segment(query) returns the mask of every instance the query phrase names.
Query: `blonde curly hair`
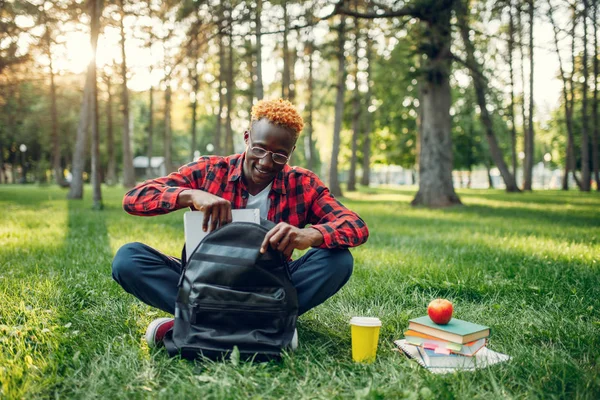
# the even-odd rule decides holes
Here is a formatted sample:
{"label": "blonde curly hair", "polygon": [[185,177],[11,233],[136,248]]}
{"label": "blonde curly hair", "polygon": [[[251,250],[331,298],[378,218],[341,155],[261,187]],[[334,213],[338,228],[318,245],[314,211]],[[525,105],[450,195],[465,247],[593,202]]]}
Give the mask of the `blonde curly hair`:
{"label": "blonde curly hair", "polygon": [[293,132],[295,141],[304,127],[304,123],[302,118],[292,103],[286,100],[280,98],[276,100],[260,100],[252,107],[251,114],[251,122],[258,121],[263,118],[265,118],[272,123],[288,128]]}

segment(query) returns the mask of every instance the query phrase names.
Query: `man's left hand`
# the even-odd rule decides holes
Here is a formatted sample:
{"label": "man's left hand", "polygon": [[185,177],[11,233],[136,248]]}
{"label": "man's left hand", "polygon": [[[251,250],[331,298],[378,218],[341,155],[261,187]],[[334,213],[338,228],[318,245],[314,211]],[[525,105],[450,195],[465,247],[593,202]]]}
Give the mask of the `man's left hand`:
{"label": "man's left hand", "polygon": [[301,229],[281,221],[267,233],[261,246],[260,252],[265,253],[269,245],[274,249],[283,252],[286,258],[290,257],[294,249],[304,250],[310,247],[320,246],[323,242],[323,236],[318,230],[311,228],[307,228]]}

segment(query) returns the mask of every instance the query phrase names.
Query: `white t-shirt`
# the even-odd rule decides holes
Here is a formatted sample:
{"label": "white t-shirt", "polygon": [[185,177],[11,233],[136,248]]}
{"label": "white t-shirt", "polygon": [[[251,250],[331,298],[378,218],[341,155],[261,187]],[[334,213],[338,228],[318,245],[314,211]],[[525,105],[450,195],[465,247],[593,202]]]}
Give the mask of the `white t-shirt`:
{"label": "white t-shirt", "polygon": [[256,208],[260,210],[260,217],[267,220],[268,211],[270,207],[270,203],[268,195],[272,186],[272,182],[260,192],[258,194],[254,195],[249,194],[248,202],[245,208],[250,209]]}

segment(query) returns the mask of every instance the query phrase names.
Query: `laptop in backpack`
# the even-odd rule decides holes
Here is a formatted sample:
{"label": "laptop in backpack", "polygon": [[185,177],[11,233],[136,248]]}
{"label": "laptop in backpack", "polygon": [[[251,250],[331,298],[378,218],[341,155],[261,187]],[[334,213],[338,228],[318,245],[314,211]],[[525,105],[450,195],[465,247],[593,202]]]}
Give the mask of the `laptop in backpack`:
{"label": "laptop in backpack", "polygon": [[214,359],[222,358],[237,347],[242,358],[261,360],[277,358],[293,339],[298,310],[298,303],[296,290],[291,281],[287,261],[282,253],[270,248],[262,255],[259,250],[266,233],[275,224],[261,219],[261,225],[247,222],[234,222],[221,227],[207,235],[186,259],[185,251],[182,260],[184,266],[179,283],[179,290],[175,310],[175,321],[173,330],[165,337],[165,346],[171,356],[179,354],[190,360],[202,356]]}
{"label": "laptop in backpack", "polygon": [[[204,212],[200,211],[186,211],[183,216],[184,222],[185,248],[190,252],[196,248],[200,242],[208,233],[202,230],[202,228],[204,217]],[[232,222],[253,222],[260,225],[260,213],[259,209],[236,209],[232,211]]]}

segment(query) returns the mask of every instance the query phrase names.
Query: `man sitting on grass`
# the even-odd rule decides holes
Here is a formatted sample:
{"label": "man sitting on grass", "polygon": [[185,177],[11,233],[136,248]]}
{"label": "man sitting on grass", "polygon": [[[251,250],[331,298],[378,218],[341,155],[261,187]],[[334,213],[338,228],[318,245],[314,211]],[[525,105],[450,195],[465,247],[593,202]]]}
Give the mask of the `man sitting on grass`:
{"label": "man sitting on grass", "polygon": [[[124,197],[123,208],[130,214],[144,216],[159,215],[187,207],[204,212],[203,230],[209,231],[232,221],[231,209],[259,208],[261,217],[278,224],[267,233],[262,244],[261,253],[269,246],[282,252],[289,258],[295,248],[302,250],[312,247],[305,255],[289,264],[292,281],[297,291],[300,315],[322,303],[337,292],[349,280],[353,267],[353,257],[347,248],[363,244],[368,238],[368,228],[359,216],[345,207],[330,194],[329,190],[312,171],[287,165],[303,126],[303,120],[290,101],[280,100],[260,101],[253,107],[250,129],[244,132],[245,152],[226,157],[204,156],[165,177],[146,181],[129,191]],[[164,254],[144,244],[135,242],[122,246],[115,256],[112,266],[112,277],[127,291],[145,303],[174,315],[180,273],[182,268],[181,260]],[[165,334],[173,325],[173,318],[159,318],[150,324],[146,333],[146,340],[151,347],[160,344]]]}

